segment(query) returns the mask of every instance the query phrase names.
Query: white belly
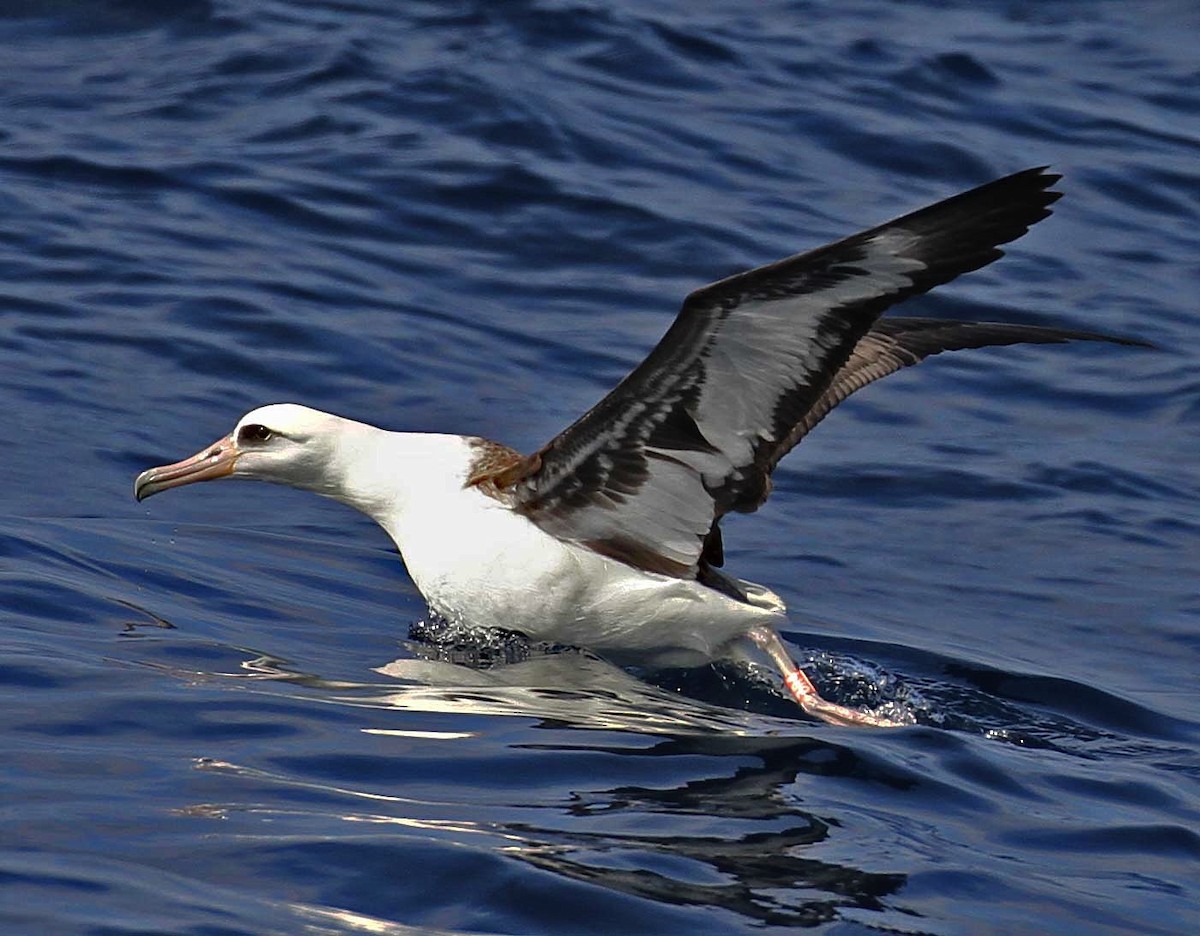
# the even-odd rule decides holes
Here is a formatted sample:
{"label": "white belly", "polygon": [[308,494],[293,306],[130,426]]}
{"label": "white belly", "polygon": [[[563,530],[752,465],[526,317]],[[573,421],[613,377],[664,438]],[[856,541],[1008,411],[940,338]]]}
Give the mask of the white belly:
{"label": "white belly", "polygon": [[423,507],[413,504],[397,522],[384,524],[400,550],[412,579],[435,611],[449,619],[473,626],[509,628],[533,638],[589,648],[611,657],[685,665],[720,657],[727,645],[758,623],[780,624],[782,614],[737,601],[697,583],[641,571],[550,536],[528,520],[472,487]]}

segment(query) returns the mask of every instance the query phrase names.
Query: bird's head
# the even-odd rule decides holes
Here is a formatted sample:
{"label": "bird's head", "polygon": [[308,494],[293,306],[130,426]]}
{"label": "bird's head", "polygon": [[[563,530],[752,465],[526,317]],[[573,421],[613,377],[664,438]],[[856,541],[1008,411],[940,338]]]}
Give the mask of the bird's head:
{"label": "bird's head", "polygon": [[164,490],[196,482],[228,477],[258,479],[328,493],[337,480],[330,477],[330,466],[346,421],[335,416],[295,404],[285,403],[260,407],[245,415],[231,433],[184,460],[144,471],[136,478],[134,494],[138,501]]}

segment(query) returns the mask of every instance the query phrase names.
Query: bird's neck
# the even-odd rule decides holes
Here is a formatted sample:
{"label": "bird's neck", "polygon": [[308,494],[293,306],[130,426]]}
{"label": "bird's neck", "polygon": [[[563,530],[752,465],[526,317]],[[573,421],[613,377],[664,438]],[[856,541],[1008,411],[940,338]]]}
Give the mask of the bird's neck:
{"label": "bird's neck", "polygon": [[331,466],[331,489],[322,492],[363,512],[392,533],[406,515],[424,510],[461,492],[467,476],[472,457],[468,440],[460,436],[442,434],[390,432],[362,424],[349,424],[343,432]]}

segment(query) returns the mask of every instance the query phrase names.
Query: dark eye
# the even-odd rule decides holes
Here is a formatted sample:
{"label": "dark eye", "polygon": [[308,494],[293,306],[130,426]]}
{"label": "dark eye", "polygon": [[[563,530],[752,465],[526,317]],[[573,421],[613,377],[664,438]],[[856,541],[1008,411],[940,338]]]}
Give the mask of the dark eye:
{"label": "dark eye", "polygon": [[265,426],[260,424],[248,424],[240,429],[238,436],[239,442],[246,443],[264,443],[270,440],[274,434],[272,430]]}

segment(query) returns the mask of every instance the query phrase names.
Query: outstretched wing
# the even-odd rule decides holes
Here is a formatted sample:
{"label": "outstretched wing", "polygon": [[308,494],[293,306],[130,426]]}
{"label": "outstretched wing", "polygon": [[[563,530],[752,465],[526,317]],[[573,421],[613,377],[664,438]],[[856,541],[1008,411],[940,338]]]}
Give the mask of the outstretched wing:
{"label": "outstretched wing", "polygon": [[1146,341],[1075,330],[992,322],[963,322],[939,319],[896,317],[881,318],[858,343],[824,392],[792,430],[784,445],[777,447],[776,462],[802,439],[836,406],[851,394],[875,381],[941,352],[1018,344],[1054,344],[1077,340],[1099,341],[1135,347],[1154,347]]}
{"label": "outstretched wing", "polygon": [[999,246],[1018,237],[1046,215],[1059,194],[1048,189],[1059,177],[1038,168],[1014,174],[838,242],[715,282],[688,295],[674,323],[648,357],[598,404],[539,451],[491,480],[511,498],[514,508],[553,535],[648,570],[686,577],[696,573],[707,536],[726,511],[754,511],[768,496],[770,469],[820,418],[854,389],[940,349],[1034,340],[1056,341],[1076,336],[1017,326],[957,326],[978,331],[940,332],[932,325],[871,327],[886,308],[1000,258]]}

